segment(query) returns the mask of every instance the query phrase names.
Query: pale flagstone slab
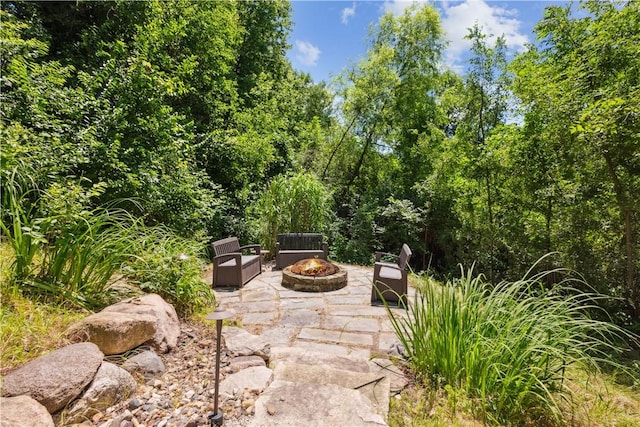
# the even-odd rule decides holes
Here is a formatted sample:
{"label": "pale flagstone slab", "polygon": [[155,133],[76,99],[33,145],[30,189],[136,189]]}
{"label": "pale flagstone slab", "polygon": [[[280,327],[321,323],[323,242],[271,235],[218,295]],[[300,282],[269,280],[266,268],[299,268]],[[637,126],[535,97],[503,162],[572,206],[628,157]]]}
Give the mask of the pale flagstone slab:
{"label": "pale flagstone slab", "polygon": [[380,306],[360,305],[334,305],[328,307],[327,310],[331,314],[339,316],[359,316],[382,317],[387,317],[387,312],[385,308]]}
{"label": "pale flagstone slab", "polygon": [[382,319],[380,323],[380,331],[383,332],[394,332],[394,329],[392,325],[391,320],[388,319],[390,318],[385,318],[387,319]]}
{"label": "pale flagstone slab", "polygon": [[373,274],[372,272],[366,272],[358,271],[356,272],[352,272],[351,275],[352,280],[353,279],[354,283],[361,284],[366,284],[371,285]]}
{"label": "pale flagstone slab", "polygon": [[348,316],[335,316],[327,315],[324,320],[323,327],[327,329],[336,330],[341,330],[353,332],[369,332],[374,333],[380,331],[380,321],[377,319]]}
{"label": "pale flagstone slab", "polygon": [[242,315],[242,324],[272,325],[275,321],[278,313],[274,311],[275,312],[269,312],[265,313],[261,312],[255,313],[246,313]]}
{"label": "pale flagstone slab", "polygon": [[342,305],[347,305],[364,304],[368,299],[361,295],[326,295],[326,298],[329,304]]}
{"label": "pale flagstone slab", "polygon": [[297,331],[295,328],[278,327],[270,328],[266,328],[262,334],[258,335],[252,334],[241,328],[235,327],[224,327],[222,331],[226,346],[233,355],[240,356],[244,356],[257,355],[266,360],[270,358],[271,346],[285,346],[289,345]]}
{"label": "pale flagstone slab", "polygon": [[273,328],[266,329],[260,334],[260,338],[270,343],[271,347],[280,346],[285,346],[289,345],[298,331],[298,328],[281,325]]}
{"label": "pale flagstone slab", "polygon": [[391,352],[395,350],[396,345],[398,345],[399,341],[395,333],[388,332],[390,333],[384,332],[386,333],[380,333],[378,339],[378,347],[380,351],[387,352]]}
{"label": "pale flagstone slab", "polygon": [[277,283],[277,284],[281,283],[282,277],[282,273],[280,272],[276,272],[278,273],[272,273],[271,275],[263,277],[262,281],[266,283],[273,284]]}
{"label": "pale flagstone slab", "polygon": [[370,298],[372,286],[370,283],[369,285],[361,286],[348,286],[350,296],[351,295],[361,295],[366,296],[367,300],[366,299],[365,303],[369,303],[370,302]]}
{"label": "pale flagstone slab", "polygon": [[284,381],[324,385],[332,384],[349,389],[357,390],[371,401],[375,411],[384,418],[388,416],[390,385],[390,380],[388,376],[391,372],[385,372],[379,369],[373,372],[357,372],[320,365],[313,365],[285,362],[277,365],[274,371],[274,381]]}
{"label": "pale flagstone slab", "polygon": [[351,427],[368,426],[386,426],[384,419],[376,412],[370,400],[357,391],[334,385],[326,385],[294,383],[283,381],[274,381],[256,401],[255,408],[255,414],[249,425],[254,427],[263,426],[277,427],[286,426],[324,427],[331,426],[347,426]]}
{"label": "pale flagstone slab", "polygon": [[266,288],[268,283],[260,277],[257,277],[246,283],[242,288],[242,290],[247,291]]}
{"label": "pale flagstone slab", "polygon": [[[320,365],[357,372],[369,372],[370,368],[367,362],[369,356],[360,356],[353,354],[339,354],[336,349],[348,350],[343,346],[331,345],[327,344],[306,342],[309,348],[299,347],[304,342],[298,341],[293,347],[283,346],[273,346],[271,354],[270,362],[274,367],[281,363],[293,363],[311,365]],[[337,351],[330,351],[335,348]]]}
{"label": "pale flagstone slab", "polygon": [[290,298],[282,300],[280,304],[280,308],[284,310],[297,309],[319,309],[324,308],[325,304],[324,298],[320,294],[316,297],[302,298]]}
{"label": "pale flagstone slab", "polygon": [[233,373],[252,367],[261,366],[266,367],[266,363],[261,357],[257,356],[241,356],[233,358],[229,361],[228,369],[232,373]]}
{"label": "pale flagstone slab", "polygon": [[220,304],[226,303],[224,304],[240,302],[240,296],[239,292],[235,293],[225,292],[214,291],[217,303]]}
{"label": "pale flagstone slab", "polygon": [[350,351],[347,347],[338,345],[321,343],[316,342],[302,341],[296,341],[292,347],[303,350],[307,350],[320,351],[326,354],[346,356],[350,354]]}
{"label": "pale flagstone slab", "polygon": [[245,302],[268,301],[273,301],[276,299],[277,295],[276,291],[264,287],[256,290],[242,290],[242,301]]}
{"label": "pale flagstone slab", "polygon": [[373,346],[373,337],[369,334],[362,334],[350,332],[334,331],[330,331],[321,329],[303,328],[298,337],[304,339],[340,344],[363,346]]}
{"label": "pale flagstone slab", "polygon": [[263,312],[277,312],[278,308],[278,301],[259,301],[257,302],[248,302],[234,303],[230,305],[238,313]]}
{"label": "pale flagstone slab", "polygon": [[318,351],[322,351],[329,354],[361,358],[365,359],[371,357],[371,350],[359,347],[347,347],[343,345],[321,343],[310,341],[298,341],[294,342],[293,347],[306,350]]}
{"label": "pale flagstone slab", "polygon": [[280,321],[280,325],[291,326],[296,326],[301,327],[306,326],[315,327],[319,327],[320,325],[321,318],[319,313],[315,311],[306,309],[299,310],[291,310],[283,312]]}
{"label": "pale flagstone slab", "polygon": [[219,389],[220,394],[224,394],[232,396],[242,395],[245,389],[254,389],[262,391],[266,388],[272,380],[273,376],[273,371],[265,366],[253,366],[230,375],[220,382]]}
{"label": "pale flagstone slab", "polygon": [[278,292],[279,296],[282,300],[289,298],[297,298],[295,299],[304,298],[314,298],[318,296],[318,293],[302,292],[290,290],[283,288],[282,290]]}

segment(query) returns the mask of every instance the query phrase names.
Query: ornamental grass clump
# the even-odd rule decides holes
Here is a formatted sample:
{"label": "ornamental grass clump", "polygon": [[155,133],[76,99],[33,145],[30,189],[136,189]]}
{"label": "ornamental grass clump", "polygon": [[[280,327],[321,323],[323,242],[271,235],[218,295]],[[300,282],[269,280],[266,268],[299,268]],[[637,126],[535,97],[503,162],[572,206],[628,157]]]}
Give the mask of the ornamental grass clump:
{"label": "ornamental grass clump", "polygon": [[547,275],[558,271],[542,273],[513,282],[502,282],[494,286],[485,282],[482,275],[475,275],[470,268],[460,279],[440,285],[429,279],[423,279],[405,313],[388,310],[393,328],[405,349],[407,361],[419,378],[433,386],[461,392],[471,400],[480,417],[489,424],[514,425],[530,422],[556,422],[561,420],[560,399],[572,394],[565,382],[568,378],[568,371],[598,372],[603,363],[619,367],[611,356],[621,352],[619,345],[638,338],[613,324],[591,318],[588,313],[598,309],[597,302],[603,296],[578,292],[567,281],[548,289],[540,284]]}

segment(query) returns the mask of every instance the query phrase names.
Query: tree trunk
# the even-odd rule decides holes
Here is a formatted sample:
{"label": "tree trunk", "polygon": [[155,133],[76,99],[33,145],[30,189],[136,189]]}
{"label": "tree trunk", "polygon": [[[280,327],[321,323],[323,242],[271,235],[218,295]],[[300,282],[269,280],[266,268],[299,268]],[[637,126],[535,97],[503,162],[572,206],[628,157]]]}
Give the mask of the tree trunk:
{"label": "tree trunk", "polygon": [[349,125],[344,131],[340,139],[334,148],[326,165],[321,176],[321,180],[324,181],[329,167],[338,149],[343,142],[347,134],[353,126],[359,114],[356,114]]}
{"label": "tree trunk", "polygon": [[625,254],[626,258],[626,286],[630,301],[633,308],[633,315],[636,319],[640,314],[640,290],[634,282],[635,277],[634,272],[634,254],[632,216],[632,209],[624,193],[624,189],[616,172],[611,156],[605,151],[603,155],[605,159],[610,177],[612,179],[617,201],[624,223]]}

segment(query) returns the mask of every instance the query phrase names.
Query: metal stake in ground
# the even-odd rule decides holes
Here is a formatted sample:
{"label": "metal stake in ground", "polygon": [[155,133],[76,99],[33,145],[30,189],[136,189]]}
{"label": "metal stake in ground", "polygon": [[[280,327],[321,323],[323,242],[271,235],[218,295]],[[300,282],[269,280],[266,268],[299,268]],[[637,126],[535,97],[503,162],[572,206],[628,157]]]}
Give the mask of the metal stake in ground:
{"label": "metal stake in ground", "polygon": [[222,426],[224,418],[222,412],[218,407],[219,381],[220,362],[221,342],[222,320],[233,317],[232,313],[218,308],[213,312],[206,316],[206,320],[216,320],[216,330],[217,334],[216,339],[216,352],[214,396],[214,411],[208,417],[211,427],[218,426]]}

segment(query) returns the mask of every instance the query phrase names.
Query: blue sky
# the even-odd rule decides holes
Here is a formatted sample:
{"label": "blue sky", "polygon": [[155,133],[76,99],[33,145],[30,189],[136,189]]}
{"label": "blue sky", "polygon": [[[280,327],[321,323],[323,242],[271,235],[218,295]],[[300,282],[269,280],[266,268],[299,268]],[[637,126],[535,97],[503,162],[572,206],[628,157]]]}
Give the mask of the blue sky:
{"label": "blue sky", "polygon": [[[293,46],[287,54],[295,69],[309,73],[317,83],[321,80],[327,81],[341,72],[343,68],[363,57],[366,52],[366,41],[370,24],[377,23],[380,16],[388,11],[398,15],[414,2],[403,0],[351,1],[311,0],[292,0],[294,26],[288,42]],[[470,43],[462,38],[467,34],[467,29],[477,21],[485,30],[485,34],[504,35],[511,53],[523,50],[525,45],[534,41],[533,27],[542,18],[545,7],[551,5],[564,5],[564,1],[520,0],[505,1],[499,0],[421,0],[432,2],[440,13],[442,25],[450,44],[445,54],[445,63],[456,71],[463,72],[465,66],[464,61]]]}

